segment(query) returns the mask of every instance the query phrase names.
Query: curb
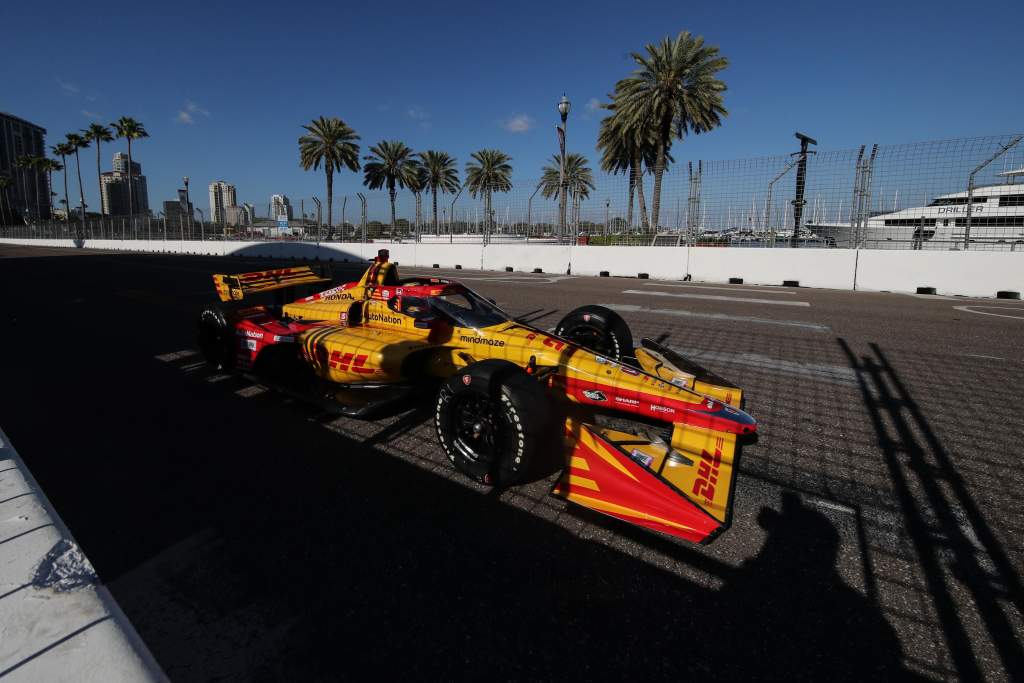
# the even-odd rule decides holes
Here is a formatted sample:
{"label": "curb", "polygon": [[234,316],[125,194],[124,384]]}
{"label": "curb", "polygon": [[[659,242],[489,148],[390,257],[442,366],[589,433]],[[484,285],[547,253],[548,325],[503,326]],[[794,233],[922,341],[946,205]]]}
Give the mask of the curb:
{"label": "curb", "polygon": [[0,614],[0,678],[13,680],[80,681],[168,681],[167,677],[98,576],[4,432],[0,430],[0,542],[4,543],[4,562],[0,564],[0,593],[5,603]]}

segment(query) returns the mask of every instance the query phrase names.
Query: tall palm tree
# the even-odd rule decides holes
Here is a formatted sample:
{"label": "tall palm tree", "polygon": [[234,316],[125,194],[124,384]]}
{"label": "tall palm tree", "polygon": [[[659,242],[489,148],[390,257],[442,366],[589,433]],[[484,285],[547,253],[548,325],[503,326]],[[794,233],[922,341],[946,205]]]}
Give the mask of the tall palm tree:
{"label": "tall palm tree", "polygon": [[417,186],[418,172],[413,150],[403,143],[395,140],[389,141],[385,140],[370,148],[371,155],[364,157],[364,184],[372,191],[386,187],[389,193],[391,214],[391,224],[393,231],[396,224],[395,201],[398,188],[411,188]]}
{"label": "tall palm tree", "polygon": [[617,83],[615,105],[627,128],[635,130],[650,129],[656,136],[656,151],[651,219],[654,229],[658,229],[662,179],[666,166],[667,155],[673,141],[690,133],[697,134],[709,131],[720,125],[722,117],[727,115],[722,96],[727,87],[716,75],[728,65],[728,60],[720,56],[718,47],[704,44],[704,38],[683,31],[674,40],[668,36],[658,44],[646,44],[647,55],[632,52],[632,57],[639,67],[631,76]]}
{"label": "tall palm tree", "polygon": [[59,143],[51,148],[51,152],[55,155],[61,157],[61,164],[63,168],[64,194],[65,222],[67,222],[70,218],[68,193],[67,172],[67,168],[66,157],[76,152],[74,148],[67,143]]}
{"label": "tall palm tree", "polygon": [[37,217],[39,212],[38,201],[38,176],[35,171],[36,157],[29,155],[20,155],[15,159],[14,164],[17,168],[21,169],[21,195],[25,206],[24,207],[26,214],[28,211],[28,186],[28,180],[27,173],[31,170],[35,179],[37,202]]}
{"label": "tall palm tree", "polygon": [[83,137],[87,140],[95,143],[96,153],[96,165],[98,186],[97,186],[100,198],[100,214],[106,214],[106,208],[103,201],[102,186],[101,157],[101,143],[106,142],[112,142],[114,139],[113,135],[109,128],[99,123],[94,122],[86,129],[82,131]]}
{"label": "tall palm tree", "polygon": [[132,141],[150,136],[144,127],[143,124],[130,117],[121,117],[118,121],[110,124],[113,128],[117,138],[123,138],[127,140],[128,167],[128,183],[129,215],[131,218],[134,214],[134,204],[132,174]]}
{"label": "tall palm tree", "polygon": [[323,163],[326,179],[328,240],[332,233],[333,187],[333,172],[347,168],[354,172],[359,171],[359,146],[355,141],[361,138],[342,119],[335,117],[326,118],[322,116],[303,127],[309,133],[299,138],[300,156],[300,164],[304,170],[315,170]]}
{"label": "tall palm tree", "polygon": [[418,158],[413,158],[413,164],[415,165],[414,180],[409,189],[413,192],[415,200],[415,228],[417,232],[421,229],[422,219],[422,194],[426,187],[426,175],[425,170]]}
{"label": "tall palm tree", "polygon": [[13,181],[9,176],[0,174],[0,225],[10,225],[14,223],[11,214],[10,202],[8,192],[8,188],[12,185]]}
{"label": "tall palm tree", "polygon": [[433,198],[433,224],[435,233],[439,232],[437,201],[437,195],[439,190],[443,193],[453,194],[459,190],[459,183],[456,159],[444,152],[429,150],[418,155],[423,172],[424,187],[432,192]]}
{"label": "tall palm tree", "polygon": [[465,169],[466,179],[466,185],[474,198],[483,196],[485,204],[485,221],[486,229],[490,230],[492,217],[492,192],[509,192],[512,187],[511,177],[512,169],[510,162],[512,158],[499,150],[491,149],[483,149],[471,154],[472,161],[467,162]]}
{"label": "tall palm tree", "polygon": [[53,219],[53,207],[52,172],[63,170],[64,166],[56,160],[45,157],[39,157],[39,169],[43,171],[47,174],[47,184],[48,206],[49,215],[51,220]]}
{"label": "tall palm tree", "polygon": [[67,144],[71,146],[74,150],[77,174],[80,193],[80,200],[81,220],[85,222],[85,214],[84,191],[81,176],[79,150],[89,146],[89,141],[82,136],[76,133],[69,133],[65,135]]}

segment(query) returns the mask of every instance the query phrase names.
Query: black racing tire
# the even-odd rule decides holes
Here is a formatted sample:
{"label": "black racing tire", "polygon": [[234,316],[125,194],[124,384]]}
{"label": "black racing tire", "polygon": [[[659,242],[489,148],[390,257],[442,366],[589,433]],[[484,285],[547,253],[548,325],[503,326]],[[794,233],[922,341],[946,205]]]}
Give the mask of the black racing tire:
{"label": "black racing tire", "polygon": [[198,318],[197,331],[197,342],[204,359],[210,367],[230,372],[235,366],[236,343],[234,331],[228,321],[228,317],[224,308],[217,305],[209,305],[202,310]]}
{"label": "black racing tire", "polygon": [[631,356],[634,350],[632,333],[627,323],[616,313],[608,308],[596,305],[587,305],[575,309],[565,316],[555,328],[555,334],[600,355],[619,361]]}
{"label": "black racing tire", "polygon": [[489,359],[473,363],[459,371],[440,386],[436,402],[435,425],[441,445],[455,469],[481,484],[505,487],[522,482],[532,471],[532,466],[540,451],[549,446],[551,413],[548,396],[540,383],[515,364],[501,359]]}

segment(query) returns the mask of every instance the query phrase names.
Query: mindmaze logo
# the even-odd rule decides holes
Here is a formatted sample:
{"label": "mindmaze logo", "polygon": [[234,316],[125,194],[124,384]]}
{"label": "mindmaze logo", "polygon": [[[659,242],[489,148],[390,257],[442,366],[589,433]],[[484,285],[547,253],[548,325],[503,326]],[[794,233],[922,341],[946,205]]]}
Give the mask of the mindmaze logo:
{"label": "mindmaze logo", "polygon": [[460,335],[460,340],[470,343],[477,344],[482,344],[492,346],[501,347],[505,346],[505,342],[501,340],[482,337],[477,337],[466,335]]}

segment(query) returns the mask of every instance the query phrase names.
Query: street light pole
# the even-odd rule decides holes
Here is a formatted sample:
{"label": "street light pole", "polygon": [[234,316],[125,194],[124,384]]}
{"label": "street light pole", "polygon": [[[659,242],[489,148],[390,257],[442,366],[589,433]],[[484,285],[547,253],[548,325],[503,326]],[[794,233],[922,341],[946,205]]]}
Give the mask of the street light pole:
{"label": "street light pole", "polygon": [[564,93],[557,107],[561,120],[561,126],[557,128],[560,148],[560,189],[559,222],[559,243],[565,235],[566,229],[566,216],[567,200],[565,167],[566,161],[566,135],[567,119],[571,106],[569,101]]}
{"label": "street light pole", "polygon": [[192,227],[192,222],[193,218],[192,213],[189,195],[189,177],[184,175],[183,180],[185,189],[186,211],[188,214],[188,222],[187,220],[189,234],[191,237]]}

